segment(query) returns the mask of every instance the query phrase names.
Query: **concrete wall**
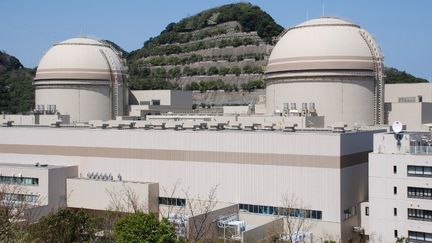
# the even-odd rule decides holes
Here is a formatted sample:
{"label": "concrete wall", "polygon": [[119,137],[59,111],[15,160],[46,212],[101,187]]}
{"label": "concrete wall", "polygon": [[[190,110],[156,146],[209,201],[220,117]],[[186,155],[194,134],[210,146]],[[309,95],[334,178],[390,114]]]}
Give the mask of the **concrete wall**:
{"label": "concrete wall", "polygon": [[186,91],[172,90],[171,93],[171,105],[174,107],[189,109],[193,108],[192,107],[192,91]]}
{"label": "concrete wall", "polygon": [[132,90],[131,92],[133,96],[136,100],[138,105],[139,103],[140,105],[140,101],[145,101],[150,102],[153,100],[160,100],[160,105],[172,105],[171,96],[171,91],[169,90]]}
{"label": "concrete wall", "polygon": [[23,185],[18,187],[14,193],[21,194],[38,195],[39,197],[36,203],[29,204],[38,207],[32,211],[31,215],[37,218],[66,205],[66,178],[75,177],[77,176],[78,170],[77,166],[71,166],[61,167],[49,165],[46,167],[36,166],[29,164],[0,164],[0,174],[9,176],[13,174],[18,175],[19,173],[23,177],[31,177],[39,179],[39,185]]}
{"label": "concrete wall", "polygon": [[284,227],[284,223],[283,218],[279,218],[259,226],[246,231],[242,233],[242,242],[271,242],[272,238],[280,236],[280,235],[283,231]]}
{"label": "concrete wall", "polygon": [[[35,90],[35,105],[44,105],[46,110],[48,104],[49,105],[55,104],[58,112],[63,115],[70,115],[70,119],[71,123],[75,122],[95,120],[107,120],[112,118],[111,102],[110,97],[110,89],[108,85],[93,84],[95,85],[60,85],[51,87],[37,86]],[[96,81],[89,81],[92,84]]]}
{"label": "concrete wall", "polygon": [[[431,210],[432,204],[431,200],[407,198],[407,186],[430,188],[429,179],[412,177],[407,177],[407,165],[424,165],[431,166],[430,161],[430,156],[400,155],[384,154],[378,154],[372,153],[370,156],[370,164],[369,169],[371,173],[369,179],[370,183],[369,188],[370,194],[369,199],[370,211],[369,222],[370,232],[368,232],[373,242],[395,242],[394,230],[398,230],[399,237],[408,237],[408,230],[423,232],[431,232],[431,223],[426,221],[408,220],[407,213],[408,208],[424,209]],[[393,166],[397,166],[397,173],[393,174]],[[397,187],[397,194],[393,194],[393,187]],[[397,208],[397,216],[394,216],[393,208]]]}
{"label": "concrete wall", "polygon": [[[139,109],[145,110],[168,111],[174,112],[178,111],[183,112],[192,110],[192,91],[161,90],[133,90],[131,92],[133,97],[131,97],[131,115],[140,115]],[[152,100],[160,100],[160,105],[158,106],[152,104]],[[140,102],[148,102],[148,104],[139,106]]]}
{"label": "concrete wall", "polygon": [[[401,145],[399,149],[394,134],[388,133],[375,134],[374,141],[374,152],[369,154],[369,216],[365,220],[369,220],[368,225],[368,231],[366,231],[372,242],[395,242],[394,231],[398,230],[398,237],[408,237],[408,230],[423,232],[431,232],[431,222],[415,220],[409,220],[407,214],[408,208],[423,209],[432,210],[432,201],[427,199],[407,198],[407,186],[417,187],[430,188],[430,178],[407,176],[407,165],[431,166],[431,155],[417,155],[409,153],[410,134],[405,134],[401,141]],[[397,208],[397,215],[394,215],[394,208]],[[394,187],[398,188],[395,194]],[[396,172],[394,172],[394,166],[396,166]]]}
{"label": "concrete wall", "polygon": [[[113,181],[97,180],[81,178],[72,178],[67,180],[67,190],[68,194],[67,203],[68,207],[89,209],[96,210],[119,210],[133,213],[134,209],[130,203],[137,203],[138,209],[147,212],[158,214],[158,194],[159,187],[157,183],[148,183],[124,181]],[[134,202],[126,201],[123,199],[129,195],[134,198]]]}
{"label": "concrete wall", "polygon": [[418,96],[422,96],[423,102],[432,102],[432,85],[429,83],[409,83],[405,84],[385,84],[385,103],[392,102],[392,103],[399,102],[399,97],[415,97],[418,103]]}
{"label": "concrete wall", "polygon": [[13,121],[13,124],[11,125],[32,125],[36,124],[36,117],[33,115],[11,115],[1,114],[0,117],[0,123],[3,123],[9,121]]}
{"label": "concrete wall", "polygon": [[226,114],[230,115],[237,114],[242,114],[244,115],[249,113],[250,109],[250,107],[248,106],[223,106],[223,113]]}
{"label": "concrete wall", "polygon": [[271,83],[267,85],[266,92],[266,109],[268,114],[273,114],[276,110],[283,111],[284,107],[283,103],[296,103],[297,109],[301,109],[302,103],[315,103],[315,107],[318,115],[325,117],[325,124],[330,125],[336,122],[345,122],[352,126],[355,122],[359,125],[373,125],[374,121],[374,82],[371,80],[351,80],[342,78],[340,79],[334,79],[326,81],[322,80],[303,80],[291,81],[284,83]]}
{"label": "concrete wall", "polygon": [[[234,213],[238,213],[238,205],[233,205],[215,209],[207,213],[204,208],[198,206],[194,206],[190,207],[195,209],[195,216],[188,218],[187,227],[187,233],[190,239],[194,239],[206,242],[207,241],[214,241],[218,238],[218,234],[217,221],[221,216],[229,215]],[[198,212],[202,209],[204,212]],[[199,205],[206,205],[204,204],[196,204]]]}
{"label": "concrete wall", "polygon": [[414,103],[386,103],[388,118],[388,124],[391,125],[395,121],[401,121],[405,126],[406,124],[406,129],[411,130],[421,130],[424,128],[422,124],[427,123],[432,123],[432,103],[421,103],[418,102]]}

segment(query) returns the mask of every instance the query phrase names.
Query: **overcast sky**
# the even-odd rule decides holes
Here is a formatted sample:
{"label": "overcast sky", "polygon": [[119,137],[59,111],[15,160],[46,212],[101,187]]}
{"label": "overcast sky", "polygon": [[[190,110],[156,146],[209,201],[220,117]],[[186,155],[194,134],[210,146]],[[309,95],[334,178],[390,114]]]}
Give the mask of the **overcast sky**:
{"label": "overcast sky", "polygon": [[[83,36],[89,36],[113,41],[126,50],[130,51],[140,48],[147,39],[160,33],[167,24],[178,21],[183,18],[197,13],[205,9],[238,1],[218,0],[128,0],[124,1],[116,0],[85,0],[63,1],[45,0],[41,1],[19,0],[0,0],[0,10],[2,14],[0,20],[0,49],[5,51],[17,57],[27,67],[35,67],[45,51],[49,49],[52,44],[72,37]],[[314,0],[252,0],[251,3],[259,6],[273,17],[282,26],[289,27],[305,21],[307,17],[312,18],[321,16],[322,14],[346,18],[360,25],[374,35],[381,47],[385,58],[385,64],[411,73],[417,76],[432,80],[432,0]]]}

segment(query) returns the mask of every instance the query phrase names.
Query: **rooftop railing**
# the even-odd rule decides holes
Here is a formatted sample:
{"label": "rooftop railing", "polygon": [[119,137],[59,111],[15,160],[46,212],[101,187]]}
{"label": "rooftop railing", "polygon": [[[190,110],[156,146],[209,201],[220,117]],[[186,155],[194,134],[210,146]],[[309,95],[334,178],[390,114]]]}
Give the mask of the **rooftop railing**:
{"label": "rooftop railing", "polygon": [[410,146],[410,154],[427,155],[429,154],[432,155],[432,146]]}

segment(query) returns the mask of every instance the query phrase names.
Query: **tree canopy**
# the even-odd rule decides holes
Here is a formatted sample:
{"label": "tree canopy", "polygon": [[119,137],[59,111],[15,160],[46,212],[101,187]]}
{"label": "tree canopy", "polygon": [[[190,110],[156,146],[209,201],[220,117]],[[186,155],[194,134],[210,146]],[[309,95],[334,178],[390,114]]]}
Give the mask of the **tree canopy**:
{"label": "tree canopy", "polygon": [[118,221],[116,223],[114,226],[114,235],[116,242],[123,243],[135,242],[139,242],[158,243],[156,242],[165,243],[176,242],[176,237],[173,226],[165,219],[160,221],[152,214],[136,213],[134,214],[126,215]]}
{"label": "tree canopy", "polygon": [[43,217],[36,223],[29,226],[27,238],[27,242],[88,242],[94,239],[94,234],[96,229],[95,225],[96,225],[95,221],[92,217],[82,210],[64,209],[60,209],[55,213],[51,213]]}
{"label": "tree canopy", "polygon": [[33,69],[24,68],[18,59],[4,52],[0,52],[0,112],[15,113],[30,111],[34,105],[34,89],[32,85],[32,81],[35,73]]}

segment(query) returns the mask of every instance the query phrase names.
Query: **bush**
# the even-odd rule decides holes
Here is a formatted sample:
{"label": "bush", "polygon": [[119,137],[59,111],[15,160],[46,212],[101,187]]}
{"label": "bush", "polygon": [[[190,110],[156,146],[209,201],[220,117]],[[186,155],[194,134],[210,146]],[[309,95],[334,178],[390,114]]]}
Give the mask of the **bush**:
{"label": "bush", "polygon": [[125,216],[117,221],[114,226],[114,235],[116,242],[122,243],[137,242],[158,242],[163,243],[176,242],[176,236],[174,231],[174,227],[165,219],[160,221],[152,214],[136,213]]}
{"label": "bush", "polygon": [[94,240],[94,234],[96,230],[95,225],[96,225],[95,220],[82,210],[61,209],[55,213],[51,213],[43,217],[36,223],[29,226],[29,230],[26,241],[29,242],[86,242]]}

